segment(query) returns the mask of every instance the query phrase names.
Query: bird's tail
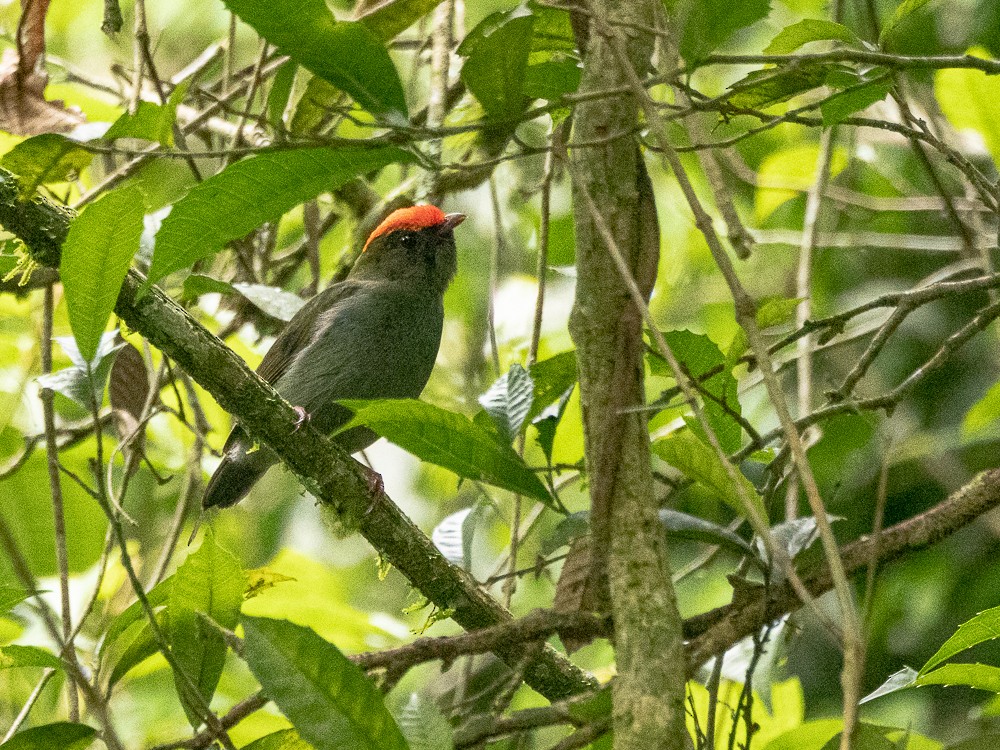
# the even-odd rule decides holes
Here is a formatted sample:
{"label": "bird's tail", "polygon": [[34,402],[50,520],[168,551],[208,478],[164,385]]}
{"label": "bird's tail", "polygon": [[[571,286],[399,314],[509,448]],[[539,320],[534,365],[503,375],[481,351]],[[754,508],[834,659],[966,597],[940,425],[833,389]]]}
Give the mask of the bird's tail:
{"label": "bird's tail", "polygon": [[238,503],[269,468],[277,462],[275,454],[264,445],[252,450],[253,442],[240,427],[236,427],[227,440],[224,450],[224,458],[209,481],[202,503],[204,509],[216,507],[228,507]]}

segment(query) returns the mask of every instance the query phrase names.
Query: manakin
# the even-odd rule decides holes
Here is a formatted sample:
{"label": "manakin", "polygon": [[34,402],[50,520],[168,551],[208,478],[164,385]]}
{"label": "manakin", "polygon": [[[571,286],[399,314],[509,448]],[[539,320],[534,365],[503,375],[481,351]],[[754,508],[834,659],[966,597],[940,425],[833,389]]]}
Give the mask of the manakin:
{"label": "manakin", "polygon": [[[439,348],[443,323],[443,295],[457,268],[453,229],[465,219],[464,214],[447,214],[429,204],[395,210],[372,232],[348,277],[317,294],[295,315],[275,341],[258,368],[258,373],[321,431],[329,434],[348,421],[352,413],[337,403],[340,399],[416,398],[428,381]],[[226,441],[223,460],[210,480],[203,499],[203,508],[231,506],[240,501],[279,457],[264,444],[253,450],[254,440],[238,425]],[[370,430],[359,426],[336,436],[337,442],[352,454],[370,445],[378,436]]]}

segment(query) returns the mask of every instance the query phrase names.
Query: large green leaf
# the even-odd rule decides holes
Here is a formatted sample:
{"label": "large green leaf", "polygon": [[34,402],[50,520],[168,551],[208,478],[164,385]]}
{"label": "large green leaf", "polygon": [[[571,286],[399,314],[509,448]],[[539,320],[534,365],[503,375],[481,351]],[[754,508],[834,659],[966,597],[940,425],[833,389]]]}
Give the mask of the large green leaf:
{"label": "large green leaf", "polygon": [[318,750],[407,750],[408,746],[399,728],[384,705],[381,694],[360,668],[353,664],[333,645],[319,637],[313,630],[282,620],[246,617],[242,619],[245,633],[244,657],[268,697],[281,709],[301,736]]}
{"label": "large green leaf", "polygon": [[994,666],[977,663],[950,663],[916,677],[915,685],[961,685],[1000,694],[1000,668]]}
{"label": "large green leaf", "polygon": [[[967,129],[976,131],[982,138],[995,161],[1000,161],[1000,120],[997,116],[996,104],[1000,99],[1000,77],[987,75],[982,71],[967,69],[946,69],[936,72],[934,80],[934,92],[941,109],[953,127],[960,130]],[[979,48],[971,48],[965,53],[977,57],[990,57],[986,50]]]}
{"label": "large green leaf", "polygon": [[224,0],[226,6],[282,52],[313,73],[334,85],[351,96],[363,107],[374,113],[405,121],[408,116],[404,90],[398,73],[380,37],[363,22],[337,22],[323,0]]}
{"label": "large green leaf", "polygon": [[817,41],[834,40],[844,42],[852,46],[861,46],[862,42],[852,30],[842,24],[827,20],[815,19],[803,19],[782,29],[764,50],[764,54],[773,55],[782,55],[791,53],[806,44]]}
{"label": "large green leaf", "polygon": [[[167,598],[168,632],[171,650],[180,666],[198,689],[205,702],[210,702],[222,673],[227,646],[222,634],[200,615],[204,614],[226,629],[233,630],[238,622],[245,584],[245,577],[236,558],[216,544],[213,535],[208,533],[198,551],[187,558],[175,574]],[[175,682],[184,710],[194,728],[201,723],[196,700],[181,677],[175,674]]]}
{"label": "large green leaf", "polygon": [[465,417],[426,403],[409,399],[387,399],[373,401],[347,400],[340,403],[355,412],[355,416],[340,431],[364,425],[423,460],[448,469],[463,477],[488,483],[551,504],[553,500],[542,483],[509,445],[497,439],[492,432],[473,423]]}
{"label": "large green leaf", "polygon": [[92,727],[81,724],[66,722],[57,722],[27,729],[16,734],[9,740],[0,746],[0,750],[83,750],[91,745],[96,735],[96,730]]}
{"label": "large green leaf", "polygon": [[553,356],[535,363],[529,369],[529,373],[534,385],[534,392],[531,410],[526,418],[531,421],[550,405],[559,400],[568,389],[578,381],[576,353],[574,349]]}
{"label": "large green leaf", "polygon": [[297,731],[293,729],[284,729],[264,736],[245,746],[240,750],[315,750],[312,746],[300,737]]}
{"label": "large green leaf", "polygon": [[160,143],[164,147],[170,148],[174,146],[173,130],[176,119],[176,111],[188,88],[188,81],[176,86],[165,104],[161,105],[146,101],[139,101],[134,113],[127,112],[120,117],[104,135],[104,139],[109,141],[119,138],[136,138]]}
{"label": "large green leaf", "polygon": [[[536,19],[530,15],[521,15],[506,20],[499,26],[477,34],[475,29],[470,35],[470,39],[460,47],[459,52],[468,56],[461,70],[462,79],[490,117],[495,120],[509,120],[514,118],[524,109],[526,98],[523,89],[529,54],[531,50],[533,27]],[[479,25],[494,22],[492,16]]]}
{"label": "large green leaf", "polygon": [[80,143],[60,134],[44,133],[27,139],[18,144],[0,159],[0,166],[9,170],[18,176],[19,187],[23,195],[32,195],[40,184],[66,181],[71,175],[81,171],[91,163],[92,154],[81,147]]}
{"label": "large green leaf", "polygon": [[947,659],[962,651],[984,642],[1000,637],[1000,607],[995,607],[979,613],[974,617],[960,625],[956,633],[948,639],[924,665],[919,672],[920,676],[926,675],[932,669]]}
{"label": "large green leaf", "polygon": [[28,598],[31,594],[18,586],[4,585],[0,585],[0,614],[5,614],[18,604]]}
{"label": "large green leaf", "polygon": [[903,21],[904,21],[930,1],[931,0],[903,0],[897,7],[892,16],[882,29],[879,40],[880,46],[886,43]]}
{"label": "large green leaf", "polygon": [[39,667],[58,668],[62,666],[59,658],[48,650],[36,646],[14,645],[0,647],[0,670],[19,667]]}
{"label": "large green leaf", "polygon": [[744,495],[756,508],[762,518],[767,519],[767,514],[762,501],[752,483],[736,469],[736,479],[743,491],[734,484],[725,468],[714,451],[688,431],[683,431],[652,443],[652,448],[662,459],[692,480],[700,483],[715,492],[720,499],[742,515],[746,515],[743,499]]}
{"label": "large green leaf", "polygon": [[729,0],[677,0],[676,8],[680,30],[680,53],[686,61],[693,61],[701,59],[722,45],[738,30],[754,23],[766,17],[770,9],[770,0],[740,0],[736,3]]}
{"label": "large green leaf", "polygon": [[106,194],[85,208],[71,225],[62,249],[60,272],[65,292],[70,323],[81,354],[88,361],[93,358],[131,262],[138,249],[143,226],[144,202],[142,195],[136,187],[125,187]]}
{"label": "large green leaf", "polygon": [[196,186],[172,208],[156,236],[156,244],[148,283],[152,283],[172,272],[189,266],[198,260],[218,251],[229,241],[243,236],[267,221],[276,219],[293,207],[323,192],[335,189],[360,174],[377,170],[392,162],[410,162],[414,157],[399,149],[386,147],[369,149],[359,148],[317,148],[269,152],[238,162]]}

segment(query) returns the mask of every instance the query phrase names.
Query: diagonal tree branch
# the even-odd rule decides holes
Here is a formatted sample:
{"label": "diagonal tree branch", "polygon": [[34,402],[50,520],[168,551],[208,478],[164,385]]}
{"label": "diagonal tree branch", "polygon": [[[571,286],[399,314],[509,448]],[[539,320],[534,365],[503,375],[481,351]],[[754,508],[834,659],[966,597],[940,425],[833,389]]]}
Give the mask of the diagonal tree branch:
{"label": "diagonal tree branch", "polygon": [[[267,443],[327,507],[334,509],[344,529],[359,531],[373,546],[439,609],[451,612],[452,618],[468,631],[510,621],[511,613],[478,586],[466,572],[450,564],[429,540],[386,495],[372,494],[361,467],[341,448],[313,429],[297,429],[297,414],[273,388],[247,367],[246,363],[166,295],[154,287],[139,299],[136,293],[145,279],[133,270],[125,280],[116,305],[116,313],[130,327],[179,364],[228,411],[238,418],[251,434]],[[74,213],[39,196],[20,201],[14,175],[0,168],[0,225],[24,241],[34,261],[47,266],[58,265],[60,249]],[[553,700],[591,689],[595,684],[589,676],[550,647],[541,651],[525,672],[525,682],[546,697]],[[519,664],[523,651],[517,644],[498,647],[495,653],[510,664]]]}

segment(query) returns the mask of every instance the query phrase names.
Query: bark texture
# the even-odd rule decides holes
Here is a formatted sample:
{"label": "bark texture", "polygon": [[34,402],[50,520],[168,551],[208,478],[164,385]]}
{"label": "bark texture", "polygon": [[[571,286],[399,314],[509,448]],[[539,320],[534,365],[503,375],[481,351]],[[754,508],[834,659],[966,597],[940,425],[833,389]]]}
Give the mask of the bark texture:
{"label": "bark texture", "polygon": [[[592,99],[577,106],[572,143],[598,144],[574,149],[570,157],[574,181],[574,215],[577,243],[577,290],[569,329],[577,346],[592,507],[590,596],[583,599],[599,603],[602,572],[606,570],[614,622],[618,678],[613,685],[615,748],[680,750],[685,745],[684,708],[685,663],[679,615],[670,576],[666,539],[653,492],[648,431],[644,415],[631,409],[644,403],[642,320],[598,226],[594,205],[615,239],[615,244],[647,299],[655,280],[659,237],[652,187],[633,133],[638,118],[638,102],[626,95],[612,99]],[[587,4],[591,16],[621,24],[628,41],[626,53],[640,76],[647,70],[653,49],[652,37],[634,29],[654,27],[652,0],[609,0]],[[628,81],[611,46],[615,41],[600,32],[602,24],[590,23],[581,92],[628,88]]]}

